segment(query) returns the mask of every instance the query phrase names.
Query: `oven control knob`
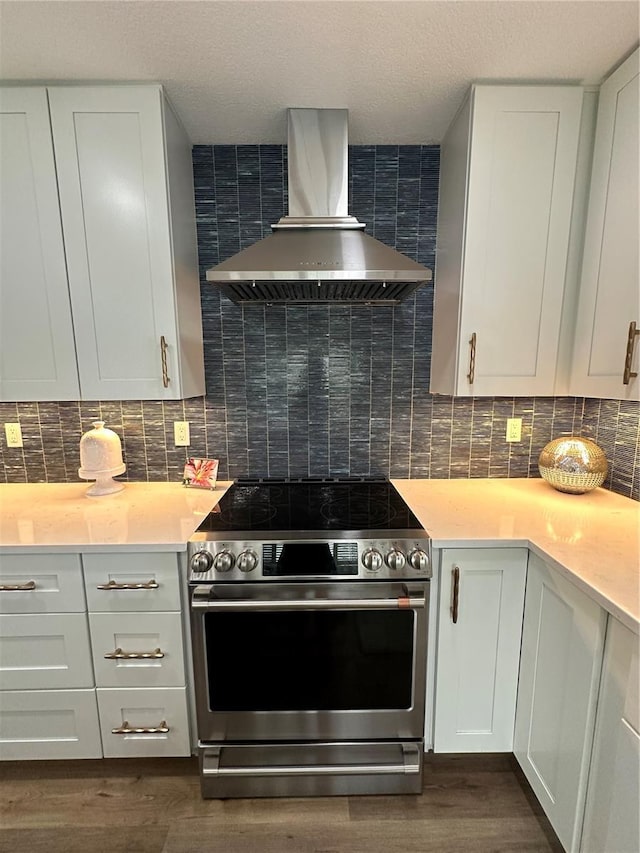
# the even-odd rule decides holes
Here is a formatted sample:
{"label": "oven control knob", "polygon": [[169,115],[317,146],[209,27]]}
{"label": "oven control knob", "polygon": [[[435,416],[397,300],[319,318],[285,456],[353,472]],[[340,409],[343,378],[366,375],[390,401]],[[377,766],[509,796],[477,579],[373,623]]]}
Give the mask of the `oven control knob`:
{"label": "oven control knob", "polygon": [[362,555],[362,563],[366,570],[374,572],[379,571],[383,563],[383,558],[379,551],[373,548],[368,548]]}
{"label": "oven control knob", "polygon": [[227,550],[223,550],[217,553],[213,561],[213,565],[215,570],[221,573],[229,572],[233,568],[235,561],[234,555]]}
{"label": "oven control knob", "polygon": [[424,571],[428,568],[430,563],[428,554],[423,550],[419,548],[415,548],[409,556],[409,561],[412,568],[418,571]]}
{"label": "oven control knob", "polygon": [[191,557],[190,566],[192,571],[196,573],[203,573],[208,571],[211,567],[213,563],[213,556],[207,551],[199,551]]}
{"label": "oven control knob", "polygon": [[405,555],[399,549],[392,549],[386,556],[385,560],[387,565],[390,569],[395,571],[403,569],[406,563]]}
{"label": "oven control knob", "polygon": [[247,573],[253,571],[256,567],[258,563],[258,558],[254,551],[247,549],[240,553],[237,559],[237,568],[242,572]]}

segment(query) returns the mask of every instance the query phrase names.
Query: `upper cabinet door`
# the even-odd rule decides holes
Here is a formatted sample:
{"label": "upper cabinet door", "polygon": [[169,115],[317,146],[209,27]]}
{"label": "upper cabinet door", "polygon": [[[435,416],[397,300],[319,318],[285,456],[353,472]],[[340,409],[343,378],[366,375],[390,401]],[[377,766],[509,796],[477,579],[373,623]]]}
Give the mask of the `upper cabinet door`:
{"label": "upper cabinet door", "polygon": [[83,399],[135,399],[179,397],[176,311],[164,141],[162,92],[159,86],[115,86],[111,87],[64,87],[49,89],[53,132],[80,379]]}
{"label": "upper cabinet door", "polygon": [[46,88],[0,88],[0,399],[12,401],[51,400],[75,400],[79,398],[79,386],[54,161]]}
{"label": "upper cabinet door", "polygon": [[601,86],[597,120],[593,167],[583,261],[581,285],[570,392],[575,395],[630,400],[640,400],[640,377],[630,375],[640,373],[640,342],[630,326],[635,323],[640,332],[640,303],[638,239],[639,227],[639,51],[635,51]]}
{"label": "upper cabinet door", "polygon": [[469,99],[452,124],[442,146],[431,392],[464,396],[554,394],[583,100],[583,89],[575,86],[501,86],[474,86]]}

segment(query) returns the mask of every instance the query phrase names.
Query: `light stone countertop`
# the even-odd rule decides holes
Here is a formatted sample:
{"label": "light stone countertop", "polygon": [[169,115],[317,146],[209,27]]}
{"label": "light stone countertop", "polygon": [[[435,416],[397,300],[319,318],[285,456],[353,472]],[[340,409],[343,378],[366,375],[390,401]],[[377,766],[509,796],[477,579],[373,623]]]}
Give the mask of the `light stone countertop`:
{"label": "light stone countertop", "polygon": [[178,483],[151,483],[127,482],[123,491],[111,495],[89,498],[85,496],[88,484],[0,484],[0,547],[5,551],[85,552],[111,550],[185,551],[189,538],[231,484],[227,482],[218,482],[215,490],[185,487]]}
{"label": "light stone countertop", "polygon": [[[480,479],[472,480],[392,480],[431,537],[434,547],[529,546],[628,627],[640,634],[640,503],[600,488],[581,496],[562,494],[540,479]],[[228,488],[229,482],[219,482],[214,491],[186,488],[177,483],[128,483],[121,493],[91,499],[84,496],[89,484],[0,484],[0,549],[5,552],[80,552],[148,550],[165,551],[185,551],[187,541]]]}
{"label": "light stone countertop", "polygon": [[640,634],[640,503],[600,488],[583,495],[572,495],[559,492],[542,479],[472,479],[468,480],[392,480],[394,484],[432,538],[434,547],[489,547],[528,546],[629,628]]}

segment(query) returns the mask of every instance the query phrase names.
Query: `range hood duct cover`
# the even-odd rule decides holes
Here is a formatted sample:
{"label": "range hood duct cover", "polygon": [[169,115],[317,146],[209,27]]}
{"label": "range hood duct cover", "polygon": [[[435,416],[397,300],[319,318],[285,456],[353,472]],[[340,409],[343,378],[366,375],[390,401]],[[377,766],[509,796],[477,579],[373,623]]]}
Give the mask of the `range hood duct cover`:
{"label": "range hood duct cover", "polygon": [[223,293],[236,303],[275,302],[315,303],[330,302],[396,304],[433,277],[429,269],[364,233],[365,226],[347,212],[348,184],[347,110],[288,109],[288,148],[289,214],[272,226],[273,234],[255,243],[207,272],[206,278],[220,287]]}

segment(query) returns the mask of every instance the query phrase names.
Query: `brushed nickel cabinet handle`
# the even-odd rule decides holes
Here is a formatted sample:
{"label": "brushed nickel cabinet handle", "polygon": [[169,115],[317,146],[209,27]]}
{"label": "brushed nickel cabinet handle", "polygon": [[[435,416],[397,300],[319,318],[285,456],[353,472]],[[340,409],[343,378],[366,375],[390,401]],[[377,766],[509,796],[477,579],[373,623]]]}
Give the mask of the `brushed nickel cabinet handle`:
{"label": "brushed nickel cabinet handle", "polygon": [[0,591],[32,591],[36,589],[36,582],[33,580],[20,584],[6,584],[0,585]]}
{"label": "brushed nickel cabinet handle", "polygon": [[167,722],[163,720],[158,726],[152,727],[138,727],[132,726],[125,720],[121,726],[112,729],[112,733],[117,735],[136,734],[165,734],[169,732],[170,728],[167,724]]}
{"label": "brushed nickel cabinet handle", "polygon": [[170,380],[168,375],[167,360],[167,353],[168,345],[164,336],[160,336],[160,340],[161,356],[163,385],[166,389],[169,385]]}
{"label": "brushed nickel cabinet handle", "polygon": [[469,364],[469,370],[467,377],[469,384],[473,384],[475,376],[476,347],[477,337],[475,331],[471,336],[469,340],[470,349]]}
{"label": "brushed nickel cabinet handle", "polygon": [[630,379],[638,376],[638,372],[632,372],[631,369],[634,352],[636,336],[640,335],[640,331],[636,327],[636,322],[632,321],[629,325],[628,337],[627,341],[623,377],[623,385],[630,385]]}
{"label": "brushed nickel cabinet handle", "polygon": [[456,624],[458,620],[459,594],[459,587],[460,571],[457,566],[452,570],[453,582],[453,599],[451,611],[452,619],[453,623]]}
{"label": "brushed nickel cabinet handle", "polygon": [[164,657],[164,654],[159,647],[150,652],[127,652],[118,647],[113,652],[105,653],[103,658],[110,660],[145,660],[160,659]]}
{"label": "brushed nickel cabinet handle", "polygon": [[157,589],[160,585],[153,579],[150,580],[142,583],[122,583],[112,580],[105,584],[101,584],[97,586],[97,590],[146,590]]}

